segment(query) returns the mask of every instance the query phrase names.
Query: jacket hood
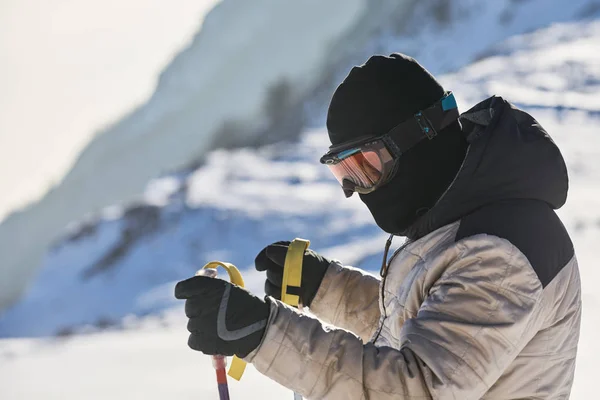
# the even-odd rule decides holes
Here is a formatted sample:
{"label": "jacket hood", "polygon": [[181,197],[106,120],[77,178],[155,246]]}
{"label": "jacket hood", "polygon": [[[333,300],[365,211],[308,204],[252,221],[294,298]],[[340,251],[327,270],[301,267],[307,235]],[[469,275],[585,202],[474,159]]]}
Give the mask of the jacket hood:
{"label": "jacket hood", "polygon": [[437,202],[435,206],[413,224],[405,234],[409,239],[416,240],[441,227],[458,220],[485,205],[501,201],[520,199],[539,200],[545,202],[555,209],[560,208],[566,201],[568,189],[568,177],[565,162],[558,148],[548,134],[533,117],[501,98],[494,96],[478,104],[460,116],[461,121],[469,146],[464,162],[451,185]]}

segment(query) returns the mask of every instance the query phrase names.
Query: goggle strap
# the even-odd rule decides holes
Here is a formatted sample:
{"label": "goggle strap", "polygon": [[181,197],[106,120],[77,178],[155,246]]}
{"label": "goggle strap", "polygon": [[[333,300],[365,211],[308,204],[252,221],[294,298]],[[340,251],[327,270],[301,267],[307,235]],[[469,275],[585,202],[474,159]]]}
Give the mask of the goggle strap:
{"label": "goggle strap", "polygon": [[416,120],[413,118],[410,120],[406,121],[392,129],[387,135],[390,137],[400,152],[401,155],[414,146],[426,137],[423,130]]}
{"label": "goggle strap", "polygon": [[437,135],[438,133],[435,127],[439,130],[443,129],[459,118],[458,108],[454,107],[446,110],[440,103],[435,107],[430,108],[417,113],[410,119],[403,122],[395,127],[387,134],[396,144],[401,153],[404,153],[421,141],[426,138],[431,139]]}
{"label": "goggle strap", "polygon": [[[444,97],[437,102],[432,106],[417,113],[411,118],[397,125],[384,135],[379,137],[385,140],[386,144],[398,155],[403,154],[422,140],[426,138],[431,139],[438,134],[438,130],[442,130],[459,118],[459,114],[455,98],[452,92],[447,92]],[[365,136],[346,143],[335,146],[331,146],[328,153],[321,158],[321,163],[326,164],[326,160],[336,155],[345,150],[357,148],[368,141],[377,139],[377,137]],[[346,156],[350,154],[342,154]]]}

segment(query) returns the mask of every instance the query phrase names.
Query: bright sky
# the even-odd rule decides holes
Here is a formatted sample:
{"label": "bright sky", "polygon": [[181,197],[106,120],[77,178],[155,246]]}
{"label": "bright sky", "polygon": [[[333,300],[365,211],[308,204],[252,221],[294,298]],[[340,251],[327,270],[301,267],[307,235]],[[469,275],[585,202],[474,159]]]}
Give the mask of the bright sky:
{"label": "bright sky", "polygon": [[0,221],[8,210],[42,194],[67,171],[77,154],[99,128],[113,121],[147,98],[152,93],[158,75],[180,49],[187,45],[200,26],[204,15],[219,0],[85,0],[1,0],[0,5],[0,191]]}

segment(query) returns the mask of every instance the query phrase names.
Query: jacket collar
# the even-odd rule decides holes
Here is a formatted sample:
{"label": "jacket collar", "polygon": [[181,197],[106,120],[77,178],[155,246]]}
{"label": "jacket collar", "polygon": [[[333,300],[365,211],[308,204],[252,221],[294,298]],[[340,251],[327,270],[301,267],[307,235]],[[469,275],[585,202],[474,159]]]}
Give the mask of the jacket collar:
{"label": "jacket collar", "polygon": [[441,227],[458,220],[481,207],[499,201],[513,199],[534,199],[544,201],[557,210],[565,203],[568,189],[568,178],[565,162],[559,150],[548,134],[533,117],[499,97],[494,96],[481,102],[459,117],[469,145],[464,161],[455,178],[449,187],[436,203],[434,207],[416,221],[404,234],[412,240],[416,240]]}

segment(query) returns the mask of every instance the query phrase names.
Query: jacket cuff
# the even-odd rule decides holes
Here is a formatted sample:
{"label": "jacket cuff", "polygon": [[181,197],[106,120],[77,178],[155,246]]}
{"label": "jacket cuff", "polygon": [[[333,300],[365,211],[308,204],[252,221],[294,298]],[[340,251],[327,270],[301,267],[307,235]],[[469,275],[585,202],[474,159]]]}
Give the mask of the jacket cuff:
{"label": "jacket cuff", "polygon": [[[270,312],[262,339],[257,348],[248,354],[243,360],[249,363],[253,363],[255,359],[268,360],[271,356],[273,359],[279,348],[279,343],[273,342],[273,338],[274,336],[272,331],[273,321],[276,320],[280,312],[280,307],[283,306],[293,312],[291,308],[273,298],[273,297],[268,296],[264,298],[270,306]],[[290,315],[283,317],[289,320]],[[263,347],[267,350],[262,351]]]}
{"label": "jacket cuff", "polygon": [[[323,327],[320,321],[297,310],[279,301],[270,298],[271,306],[271,312],[263,341],[256,350],[248,355],[244,360],[252,363],[256,370],[271,379],[288,388],[308,398],[318,381],[324,379],[323,369],[328,362],[331,344],[337,336],[330,329]],[[354,336],[344,330],[337,330],[338,334]]]}

